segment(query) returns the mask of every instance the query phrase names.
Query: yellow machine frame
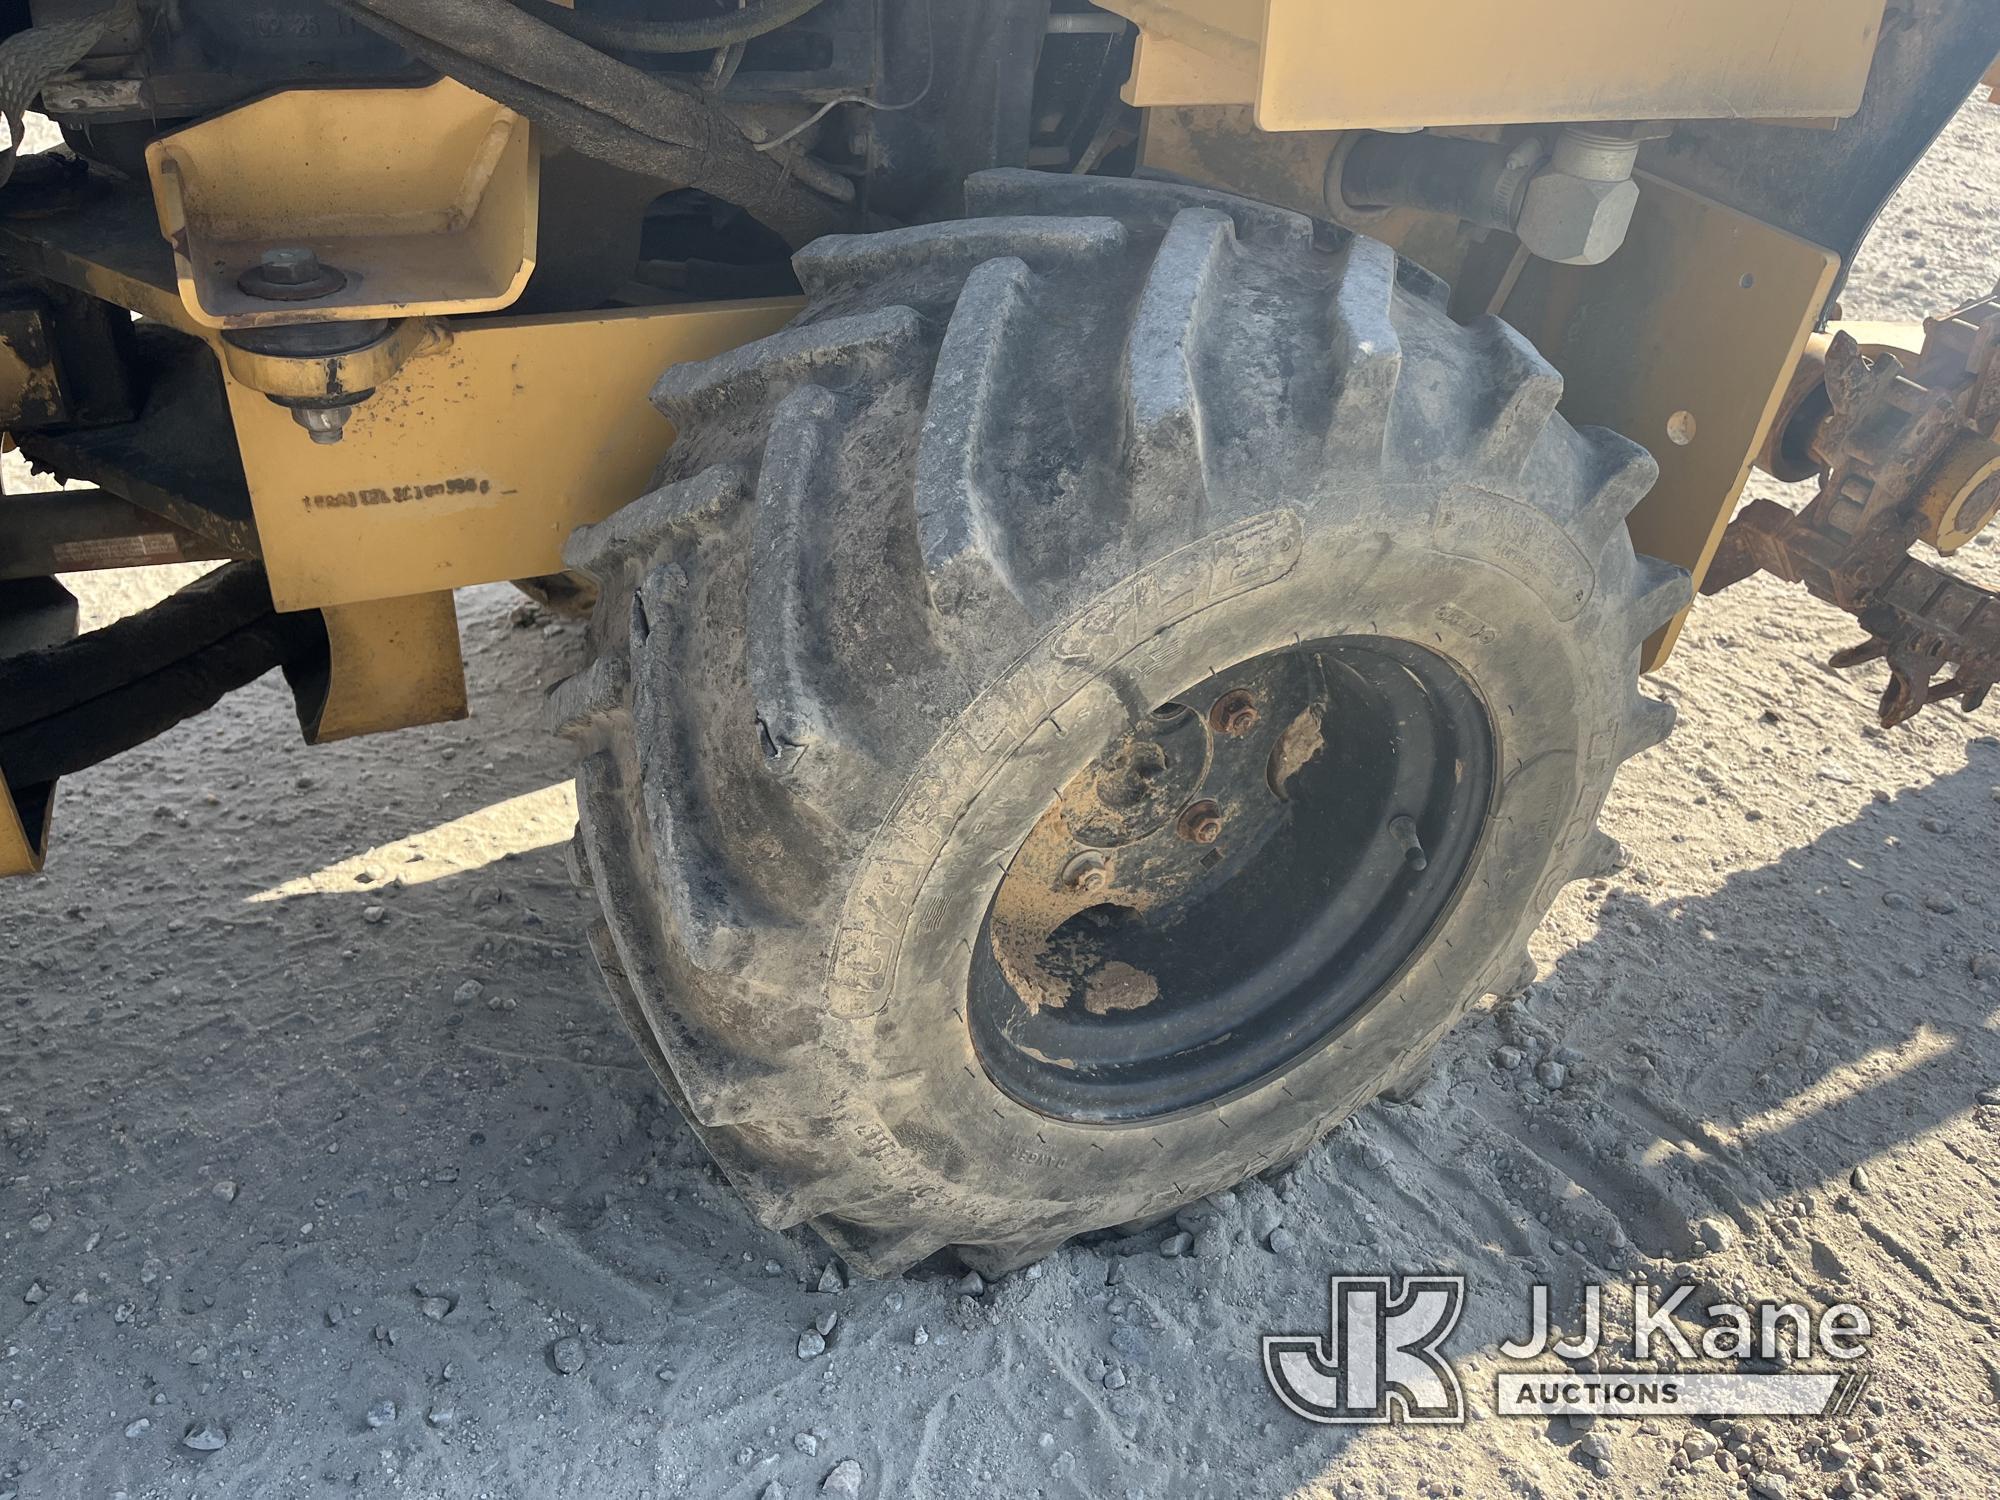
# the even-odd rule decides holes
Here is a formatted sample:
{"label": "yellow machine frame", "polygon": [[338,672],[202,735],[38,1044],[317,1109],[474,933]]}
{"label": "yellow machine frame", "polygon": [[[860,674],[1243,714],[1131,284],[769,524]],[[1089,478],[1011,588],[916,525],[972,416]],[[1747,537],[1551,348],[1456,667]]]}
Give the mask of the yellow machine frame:
{"label": "yellow machine frame", "polygon": [[[290,90],[166,135],[146,151],[162,239],[158,255],[70,262],[70,276],[102,298],[205,340],[218,357],[275,604],[324,612],[332,680],[307,736],[318,742],[463,716],[465,693],[451,589],[560,571],[564,537],[641,494],[675,433],[645,398],[659,371],[772,333],[798,310],[790,299],[528,317],[492,317],[516,301],[535,266],[540,151],[532,126],[510,110],[450,80],[420,89]],[[1886,0],[1828,0],[1809,8],[1763,0],[1689,0],[1672,10],[1605,6],[1598,0],[1531,0],[1507,9],[1440,0],[1336,8],[1318,0],[1103,0],[1140,29],[1126,100],[1147,108],[1146,164],[1318,213],[1327,165],[1352,130],[1743,116],[1814,121],[1854,113],[1876,48]],[[1663,181],[1647,180],[1625,249],[1601,266],[1558,266],[1520,254],[1489,277],[1484,305],[1518,325],[1569,378],[1568,414],[1639,438],[1661,459],[1662,482],[1632,521],[1643,550],[1704,571],[1839,269],[1836,256]],[[345,273],[339,290],[306,303],[274,304],[242,291],[245,266],[302,243]],[[390,319],[382,338],[335,355],[307,359],[246,347],[245,329]],[[0,784],[0,875],[39,868],[40,830],[27,830]],[[299,406],[363,391],[335,441],[317,441],[293,419]],[[1423,227],[1394,219],[1370,228],[1399,247]],[[1649,668],[1670,652],[1678,621],[1648,651]]]}

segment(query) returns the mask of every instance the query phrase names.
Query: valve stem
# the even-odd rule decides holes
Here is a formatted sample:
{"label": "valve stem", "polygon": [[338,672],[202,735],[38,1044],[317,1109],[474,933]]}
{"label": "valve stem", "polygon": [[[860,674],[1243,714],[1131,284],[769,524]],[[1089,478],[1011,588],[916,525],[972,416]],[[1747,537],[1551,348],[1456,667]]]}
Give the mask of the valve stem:
{"label": "valve stem", "polygon": [[1399,815],[1391,819],[1388,827],[1391,835],[1402,850],[1404,861],[1412,870],[1421,872],[1427,868],[1428,857],[1421,842],[1418,828],[1414,820],[1406,815]]}

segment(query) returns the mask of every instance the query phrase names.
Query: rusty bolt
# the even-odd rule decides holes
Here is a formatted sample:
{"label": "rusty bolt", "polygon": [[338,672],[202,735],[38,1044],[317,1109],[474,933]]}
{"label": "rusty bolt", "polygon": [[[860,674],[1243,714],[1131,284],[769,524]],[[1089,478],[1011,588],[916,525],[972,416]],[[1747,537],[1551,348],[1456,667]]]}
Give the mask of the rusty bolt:
{"label": "rusty bolt", "polygon": [[1216,801],[1204,799],[1190,804],[1181,814],[1177,824],[1177,832],[1184,840],[1203,845],[1212,845],[1220,838],[1223,825],[1221,811]]}
{"label": "rusty bolt", "polygon": [[1109,884],[1109,875],[1103,855],[1092,852],[1077,854],[1066,866],[1062,874],[1063,883],[1070,889],[1088,893],[1103,890]]}
{"label": "rusty bolt", "polygon": [[1240,737],[1250,732],[1259,721],[1259,713],[1251,693],[1239,689],[1227,693],[1217,700],[1210,710],[1209,720],[1211,728],[1219,733],[1234,737]]}

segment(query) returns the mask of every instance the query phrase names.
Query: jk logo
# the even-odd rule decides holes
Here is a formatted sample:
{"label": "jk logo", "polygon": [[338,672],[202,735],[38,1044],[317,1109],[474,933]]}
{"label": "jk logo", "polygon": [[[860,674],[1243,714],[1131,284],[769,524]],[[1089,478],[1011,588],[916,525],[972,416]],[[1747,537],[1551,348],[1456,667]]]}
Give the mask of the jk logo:
{"label": "jk logo", "polygon": [[1326,1337],[1265,1336],[1262,1341],[1265,1374],[1275,1394],[1291,1412],[1312,1422],[1327,1424],[1387,1423],[1458,1424],[1466,1419],[1463,1396],[1456,1370],[1437,1350],[1457,1325],[1465,1305],[1464,1277],[1406,1277],[1393,1301],[1389,1277],[1331,1277],[1330,1282],[1330,1325]]}

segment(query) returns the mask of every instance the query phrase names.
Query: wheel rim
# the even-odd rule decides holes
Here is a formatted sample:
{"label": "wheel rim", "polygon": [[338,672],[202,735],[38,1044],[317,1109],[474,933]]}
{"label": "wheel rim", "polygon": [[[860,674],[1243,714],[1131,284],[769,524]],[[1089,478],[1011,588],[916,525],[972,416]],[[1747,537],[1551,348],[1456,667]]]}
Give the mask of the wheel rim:
{"label": "wheel rim", "polygon": [[1105,1124],[1155,1120],[1221,1101],[1285,1071],[1323,1044],[1383,990],[1422,946],[1462,883],[1486,820],[1493,787],[1493,732],[1480,698],[1444,657],[1401,641],[1347,636],[1297,645],[1219,672],[1143,717],[1059,792],[1010,863],[988,909],[974,953],[965,1011],[976,1053],[993,1083],[1022,1104],[1057,1119]]}

